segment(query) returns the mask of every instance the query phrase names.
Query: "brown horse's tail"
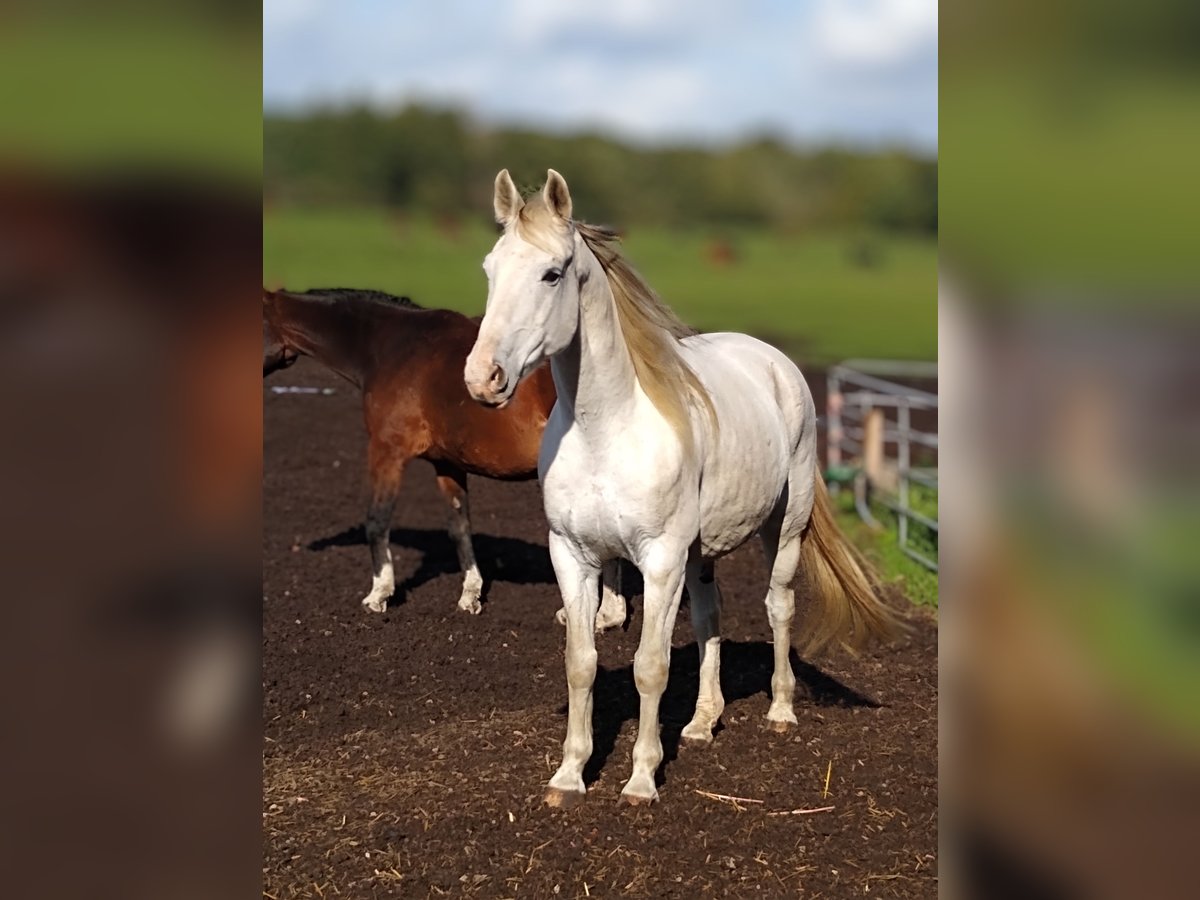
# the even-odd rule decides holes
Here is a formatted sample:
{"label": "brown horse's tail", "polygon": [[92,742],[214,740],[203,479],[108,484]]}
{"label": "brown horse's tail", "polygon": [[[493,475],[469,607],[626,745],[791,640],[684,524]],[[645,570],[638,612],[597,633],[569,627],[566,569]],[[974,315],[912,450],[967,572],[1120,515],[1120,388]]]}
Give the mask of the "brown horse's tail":
{"label": "brown horse's tail", "polygon": [[877,588],[878,583],[871,568],[840,530],[834,516],[831,501],[819,469],[815,474],[814,506],[801,546],[802,564],[813,588],[807,624],[806,654],[812,654],[835,642],[851,650],[862,648],[871,638],[890,639],[904,631],[905,627],[894,611],[880,599]]}

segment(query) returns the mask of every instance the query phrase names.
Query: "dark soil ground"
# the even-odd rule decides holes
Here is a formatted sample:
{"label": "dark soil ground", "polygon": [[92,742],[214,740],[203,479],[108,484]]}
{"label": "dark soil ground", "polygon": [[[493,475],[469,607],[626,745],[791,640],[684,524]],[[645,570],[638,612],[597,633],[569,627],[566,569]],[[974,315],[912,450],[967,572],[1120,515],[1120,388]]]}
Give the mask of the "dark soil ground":
{"label": "dark soil ground", "polygon": [[[565,729],[564,635],[553,619],[560,602],[545,544],[546,529],[537,483],[470,482],[478,561],[489,584],[483,614],[474,618],[455,609],[461,579],[430,465],[416,462],[409,468],[392,532],[399,591],[386,615],[367,614],[358,603],[370,586],[369,557],[361,525],[366,505],[365,437],[356,390],[307,360],[269,380],[265,389],[264,669],[264,894],[269,897],[697,897],[934,897],[937,890],[937,631],[929,616],[913,612],[913,635],[856,659],[841,653],[809,661],[795,657],[799,727],[784,735],[765,729],[772,656],[763,602],[767,573],[756,543],[719,562],[717,573],[724,593],[722,683],[726,704],[722,728],[710,750],[681,749],[677,738],[695,703],[698,664],[686,609],[679,616],[662,716],[665,757],[657,806],[633,809],[616,803],[629,766],[638,708],[631,667],[641,621],[636,610],[626,630],[599,636],[600,669],[595,694],[595,742],[588,799],[580,808],[561,812],[541,805],[543,786],[558,762]],[[333,395],[274,394],[270,385],[334,387]],[[748,798],[736,804],[705,793]]]}

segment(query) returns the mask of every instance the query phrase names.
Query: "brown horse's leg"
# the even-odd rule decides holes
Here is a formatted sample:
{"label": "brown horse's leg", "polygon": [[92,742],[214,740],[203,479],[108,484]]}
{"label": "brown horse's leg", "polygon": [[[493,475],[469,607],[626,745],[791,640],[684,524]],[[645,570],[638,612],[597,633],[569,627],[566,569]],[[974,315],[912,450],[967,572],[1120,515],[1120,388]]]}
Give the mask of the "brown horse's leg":
{"label": "brown horse's leg", "polygon": [[457,608],[472,614],[479,614],[482,610],[480,599],[482,593],[483,581],[476,562],[472,543],[466,473],[453,464],[438,462],[435,466],[439,488],[451,508],[449,532],[456,545],[460,565],[464,572],[464,581],[462,593]]}
{"label": "brown horse's leg", "polygon": [[369,472],[372,484],[372,495],[366,520],[366,535],[372,558],[372,587],[370,592],[361,602],[367,610],[381,613],[386,611],[387,605],[395,590],[395,579],[389,542],[391,521],[405,466],[408,460],[393,452],[379,448],[373,442],[368,451]]}

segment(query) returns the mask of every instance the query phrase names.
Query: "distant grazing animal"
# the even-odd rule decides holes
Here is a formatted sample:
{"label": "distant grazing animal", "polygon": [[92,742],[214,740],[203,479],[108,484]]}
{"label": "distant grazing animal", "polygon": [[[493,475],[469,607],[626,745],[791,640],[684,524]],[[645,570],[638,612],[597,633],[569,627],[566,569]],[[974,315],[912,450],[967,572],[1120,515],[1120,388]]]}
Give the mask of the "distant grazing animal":
{"label": "distant grazing animal", "polygon": [[699,652],[701,681],[694,715],[681,734],[685,741],[708,744],[724,707],[719,678],[720,598],[712,561],[760,534],[771,573],[766,609],[774,638],[774,670],[768,722],[782,731],[797,721],[792,705],[796,679],[789,661],[794,601],[791,583],[802,557],[814,585],[809,646],[812,650],[834,639],[853,644],[891,631],[897,620],[878,596],[836,524],[818,466],[815,408],[809,388],[792,360],[765,343],[741,334],[692,335],[622,258],[609,231],[574,220],[566,181],[552,169],[540,194],[523,201],[505,169],[495,181],[494,210],[504,231],[483,264],[489,280],[487,310],[463,374],[472,396],[490,407],[510,403],[522,381],[550,361],[558,399],[545,430],[538,467],[550,529],[549,549],[566,610],[568,718],[562,763],[551,779],[545,799],[550,806],[570,806],[584,798],[583,770],[592,753],[592,691],[598,665],[593,632],[598,606],[597,582],[604,564],[622,557],[637,565],[644,578],[643,630],[632,668],[642,704],[631,775],[620,796],[632,804],[657,800],[655,773],[664,756],[659,731],[659,703],[666,687],[674,622],[686,582]]}
{"label": "distant grazing animal", "polygon": [[[424,458],[434,465],[439,489],[451,508],[450,529],[465,576],[458,609],[479,614],[483,582],[472,548],[466,473],[516,481],[535,476],[541,434],[556,398],[548,367],[535,372],[502,410],[488,410],[473,402],[462,381],[462,365],[478,333],[478,321],[449,310],[425,309],[410,300],[376,291],[336,288],[304,291],[263,291],[263,377],[293,363],[299,355],[311,356],[361,389],[367,430],[371,499],[365,528],[373,564],[372,588],[361,604],[373,612],[384,612],[396,586],[389,539],[392,516],[404,469],[413,458]],[[601,628],[624,622],[625,601],[608,588],[617,583],[615,564],[606,577]]]}

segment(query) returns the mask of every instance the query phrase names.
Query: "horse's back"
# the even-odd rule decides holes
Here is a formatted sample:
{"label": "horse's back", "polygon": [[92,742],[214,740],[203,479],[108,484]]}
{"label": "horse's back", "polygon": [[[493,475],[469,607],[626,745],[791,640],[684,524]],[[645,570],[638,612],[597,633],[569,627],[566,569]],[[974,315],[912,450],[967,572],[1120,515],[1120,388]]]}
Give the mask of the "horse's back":
{"label": "horse's back", "polygon": [[793,361],[775,347],[748,335],[737,333],[711,333],[683,339],[684,357],[706,387],[717,411],[718,419],[732,423],[735,430],[731,437],[744,440],[756,433],[760,437],[779,438],[784,445],[794,446],[806,431],[810,430],[815,414],[810,389]]}
{"label": "horse's back", "polygon": [[707,554],[716,555],[735,548],[757,530],[777,505],[792,472],[815,454],[815,412],[810,391],[800,371],[788,357],[774,347],[744,334],[720,333],[690,337],[683,340],[684,356],[708,391],[717,415],[717,431],[703,425],[701,489],[702,543]]}
{"label": "horse's back", "polygon": [[[478,323],[458,312],[447,309],[422,309],[397,306],[393,309],[381,310],[371,325],[374,332],[373,339],[377,349],[390,347],[402,348],[418,356],[439,358],[448,353],[454,355],[466,341],[468,352],[478,333]],[[403,360],[393,359],[398,364]]]}

